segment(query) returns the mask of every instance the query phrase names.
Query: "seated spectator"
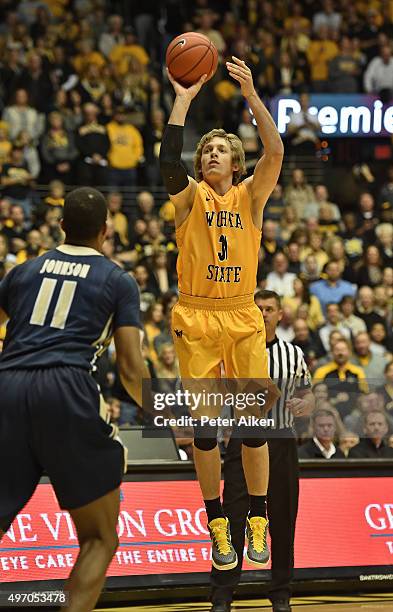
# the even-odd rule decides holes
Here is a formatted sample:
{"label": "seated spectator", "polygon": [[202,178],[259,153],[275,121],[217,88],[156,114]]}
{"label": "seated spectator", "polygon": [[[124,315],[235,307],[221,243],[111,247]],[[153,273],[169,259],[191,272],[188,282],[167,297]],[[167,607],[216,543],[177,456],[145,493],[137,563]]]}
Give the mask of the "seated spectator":
{"label": "seated spectator", "polygon": [[359,366],[361,366],[364,371],[370,388],[373,389],[382,385],[383,373],[388,360],[383,355],[372,353],[371,348],[370,335],[365,331],[355,335],[353,343],[354,351],[351,360],[351,362]]}
{"label": "seated spectator", "polygon": [[9,127],[9,137],[13,141],[22,130],[26,129],[34,142],[37,142],[44,130],[44,119],[43,115],[39,114],[36,109],[29,105],[28,95],[26,89],[18,89],[15,93],[13,104],[5,108],[3,114],[3,120],[6,121]]}
{"label": "seated spectator", "polygon": [[383,317],[376,312],[374,307],[375,305],[375,299],[373,290],[368,286],[364,286],[359,289],[357,297],[357,307],[355,314],[365,322],[368,331],[370,331],[373,324],[376,323],[381,323],[385,326],[385,321]]}
{"label": "seated spectator", "polygon": [[152,271],[154,278],[155,278],[161,294],[164,294],[173,289],[175,284],[173,276],[173,270],[175,266],[175,261],[171,263],[168,259],[168,254],[164,246],[157,248],[152,258]]}
{"label": "seated spectator", "polygon": [[264,221],[269,220],[280,222],[283,216],[283,213],[285,209],[285,205],[283,197],[283,192],[282,185],[278,183],[273,190],[271,194],[268,199],[264,209]]}
{"label": "seated spectator", "polygon": [[92,40],[87,38],[79,40],[78,46],[79,54],[73,58],[73,65],[80,78],[83,75],[89,66],[90,65],[94,64],[100,68],[104,66],[106,62],[102,54],[94,50],[94,44]]}
{"label": "seated spectator", "polygon": [[178,386],[180,381],[180,375],[179,368],[173,343],[167,343],[169,344],[164,344],[160,347],[156,369],[157,378],[160,379],[160,392],[174,392]]}
{"label": "seated spectator", "polygon": [[292,342],[301,348],[305,356],[306,362],[311,371],[314,369],[317,359],[325,354],[323,347],[316,334],[312,334],[306,322],[302,319],[298,318],[293,323],[294,336]]}
{"label": "seated spectator", "polygon": [[333,93],[355,93],[359,91],[359,79],[362,69],[362,64],[360,58],[353,54],[352,39],[348,36],[343,36],[340,41],[339,52],[329,63],[329,77],[330,91]]}
{"label": "seated spectator", "polygon": [[329,260],[327,255],[325,251],[322,247],[322,236],[321,232],[317,231],[310,232],[309,241],[309,245],[304,247],[301,251],[300,257],[303,261],[308,255],[313,255],[317,260],[318,266],[321,270]]}
{"label": "seated spectator", "polygon": [[144,47],[138,43],[135,31],[132,27],[128,26],[124,29],[124,42],[117,42],[112,48],[109,54],[109,60],[114,64],[117,75],[124,76],[129,70],[129,65],[131,57],[137,60],[141,65],[146,66],[149,62],[149,56]]}
{"label": "seated spectator", "polygon": [[387,288],[383,285],[379,285],[374,288],[375,307],[374,307],[376,312],[383,317],[386,323],[387,330],[392,325],[393,317],[393,305],[391,300],[389,300],[389,296]]}
{"label": "seated spectator", "polygon": [[388,434],[389,428],[386,414],[383,410],[377,411],[368,411],[364,416],[363,429],[365,437],[354,447],[349,451],[348,458],[393,458],[393,448],[390,448],[385,440]]}
{"label": "seated spectator", "polygon": [[341,215],[338,205],[329,201],[329,194],[326,186],[322,184],[315,185],[314,192],[315,200],[306,206],[305,211],[305,218],[315,217],[319,219],[319,211],[322,204],[328,204],[333,209],[334,219],[336,221],[340,221]]}
{"label": "seated spectator", "polygon": [[242,143],[246,158],[246,163],[251,159],[253,160],[257,158],[260,147],[260,143],[257,130],[253,123],[253,118],[248,108],[242,110],[242,119],[238,127],[237,133]]}
{"label": "seated spectator", "polygon": [[368,392],[368,387],[364,370],[360,367],[350,362],[350,345],[347,340],[343,339],[337,341],[332,348],[332,354],[333,360],[325,365],[318,368],[314,374],[314,382],[327,382],[329,389],[329,397],[343,419],[350,412],[354,402],[359,394]]}
{"label": "seated spectator", "polygon": [[288,268],[288,272],[291,272],[299,276],[301,270],[300,249],[299,244],[295,241],[290,241],[287,246],[286,253],[288,260],[289,264]]}
{"label": "seated spectator", "polygon": [[387,223],[382,223],[376,226],[375,231],[378,241],[377,245],[379,249],[380,253],[382,257],[382,267],[391,266],[393,265],[393,224]]}
{"label": "seated spectator", "polygon": [[298,168],[293,170],[291,183],[285,188],[284,195],[284,199],[287,205],[294,208],[299,219],[304,219],[304,212],[308,204],[314,201],[314,194],[313,189],[306,181],[304,173],[302,169]]}
{"label": "seated spectator", "polygon": [[367,93],[375,94],[381,97],[384,102],[388,102],[393,96],[393,61],[392,52],[390,44],[385,44],[380,47],[379,56],[372,58],[364,73],[364,87]]}
{"label": "seated spectator", "polygon": [[43,160],[46,162],[44,167],[45,181],[48,182],[55,180],[59,180],[67,185],[74,183],[74,162],[78,156],[78,152],[72,132],[67,132],[64,127],[63,119],[60,113],[52,112],[48,118],[48,128],[41,141],[41,152]]}
{"label": "seated spectator", "polygon": [[393,267],[386,267],[383,271],[383,284],[387,292],[389,300],[391,301],[393,297]]}
{"label": "seated spectator", "polygon": [[[288,134],[290,138],[291,153],[295,155],[304,156],[315,156],[317,144],[319,143],[319,134],[320,126],[316,116],[309,112],[310,103],[308,93],[301,93],[299,97],[299,101],[301,108],[299,112],[292,112],[289,117],[288,128]],[[314,200],[309,199],[308,204]]]}
{"label": "seated spectator", "polygon": [[9,245],[10,253],[17,254],[21,249],[25,248],[27,236],[30,226],[26,221],[23,207],[17,204],[13,204],[10,209],[9,223],[1,230],[3,234],[7,239]]}
{"label": "seated spectator", "polygon": [[322,4],[323,10],[316,12],[313,16],[313,20],[312,24],[313,28],[313,31],[318,32],[319,28],[322,26],[327,28],[332,36],[338,34],[340,30],[342,19],[342,14],[335,11],[335,5],[333,0],[323,0]]}
{"label": "seated spectator", "polygon": [[159,153],[165,125],[165,114],[162,108],[153,108],[151,112],[151,122],[146,123],[143,134],[143,140],[145,164],[145,180],[147,184],[162,185],[162,180],[159,162]]}
{"label": "seated spectator", "polygon": [[318,334],[322,344],[327,353],[329,349],[329,340],[331,332],[336,330],[339,331],[342,336],[350,341],[351,334],[350,330],[345,326],[341,320],[340,313],[339,305],[335,303],[331,303],[326,305],[326,323],[318,330]]}
{"label": "seated spectator", "polygon": [[382,282],[382,273],[383,261],[378,248],[374,245],[369,245],[364,253],[362,260],[356,270],[356,283],[360,286],[366,285],[372,287],[374,287]]}
{"label": "seated spectator", "polygon": [[307,324],[310,330],[314,331],[323,324],[324,319],[319,301],[314,295],[310,295],[308,286],[302,278],[295,277],[293,281],[293,296],[289,297],[284,297],[282,301],[283,306],[288,305],[292,310],[295,316],[300,305],[307,305],[308,309]]}
{"label": "seated spectator", "polygon": [[106,127],[99,124],[97,120],[98,114],[98,108],[95,104],[87,103],[83,108],[85,119],[83,123],[78,130],[76,144],[80,154],[80,158],[78,171],[79,177],[79,182],[81,185],[92,184],[98,186],[102,186],[107,184],[108,151],[110,147],[110,143],[107,132]]}
{"label": "seated spectator", "polygon": [[336,234],[339,230],[339,223],[335,219],[334,210],[332,206],[328,203],[321,203],[319,208],[318,225],[318,229],[322,234],[324,236],[331,236]]}
{"label": "seated spectator", "polygon": [[[63,92],[66,96],[68,91],[75,87],[78,81],[78,77],[71,63],[67,57],[64,46],[57,44],[53,49],[53,59],[50,66],[52,82],[55,86],[56,92],[55,97],[55,101],[58,101],[59,97],[59,92]],[[66,126],[67,130],[71,126]]]}
{"label": "seated spectator", "polygon": [[386,182],[382,186],[379,192],[379,205],[382,207],[385,203],[393,207],[393,164],[390,164],[388,169],[387,178]]}
{"label": "seated spectator", "polygon": [[294,316],[291,309],[287,306],[282,306],[282,315],[278,326],[277,327],[276,334],[278,338],[287,342],[292,342],[294,338],[294,330],[293,326],[294,320]]}
{"label": "seated spectator", "polygon": [[146,336],[149,358],[156,364],[158,357],[154,345],[154,340],[162,331],[162,324],[164,316],[162,303],[157,302],[150,305],[145,313],[144,318],[144,328]]}
{"label": "seated spectator", "polygon": [[379,411],[384,409],[383,402],[383,397],[375,391],[367,394],[363,394],[358,397],[351,412],[344,418],[344,424],[346,428],[351,430],[361,437],[364,435],[363,429],[364,427],[364,416],[370,411]]}
{"label": "seated spectator", "polygon": [[118,235],[123,246],[125,247],[129,247],[129,237],[128,220],[126,215],[122,211],[122,197],[121,193],[117,192],[110,192],[107,197],[107,201],[109,214],[113,222],[115,231]]}
{"label": "seated spectator", "polygon": [[357,213],[356,228],[355,232],[356,236],[361,237],[366,243],[370,244],[375,242],[375,228],[378,223],[378,219],[376,215],[375,204],[374,198],[371,193],[367,192],[360,193],[359,202],[359,212]]}
{"label": "seated spectator", "polygon": [[[393,424],[393,360],[385,365],[384,374],[384,384],[375,391],[382,396],[383,400],[383,406],[389,415]],[[1,261],[1,255],[0,258]]]}
{"label": "seated spectator", "polygon": [[110,143],[110,147],[108,157],[110,169],[109,176],[109,181],[112,186],[121,187],[135,186],[137,182],[137,167],[143,156],[143,141],[140,132],[132,125],[127,122],[124,108],[117,107],[113,120],[107,124],[107,129]]}
{"label": "seated spectator", "polygon": [[[279,234],[282,241],[286,242],[290,240],[294,240],[299,243],[293,235],[298,229],[299,225],[299,220],[298,215],[294,207],[290,206],[286,206],[283,210],[280,222]],[[264,235],[264,230],[266,223],[264,221],[262,231]],[[275,227],[277,228],[277,224]],[[277,236],[277,230],[276,233]]]}
{"label": "seated spectator", "polygon": [[332,410],[328,408],[317,408],[312,414],[310,418],[310,424],[312,439],[298,448],[298,457],[301,459],[342,459],[346,457],[339,447],[334,444],[337,434],[337,428],[335,416]]}
{"label": "seated spectator", "polygon": [[108,31],[101,34],[98,45],[101,52],[105,57],[109,58],[112,50],[118,45],[123,45],[125,40],[123,32],[123,19],[121,15],[111,14],[108,20]]}
{"label": "seated spectator", "polygon": [[0,178],[2,189],[2,196],[7,198],[14,204],[18,204],[23,208],[24,214],[27,219],[31,218],[32,201],[31,194],[32,192],[33,178],[29,172],[27,165],[23,159],[23,150],[21,147],[13,146],[10,157],[10,161],[2,166]]}
{"label": "seated spectator", "polygon": [[350,332],[352,336],[356,336],[358,333],[367,331],[366,325],[364,321],[359,317],[354,314],[355,308],[355,298],[351,296],[344,296],[339,303],[340,309],[342,316],[341,321],[343,326],[347,328]]}
{"label": "seated spectator", "polygon": [[289,264],[287,256],[283,253],[276,253],[273,258],[273,271],[268,274],[266,280],[266,289],[274,292],[283,297],[293,297],[293,291],[294,281],[296,277],[295,274],[288,272],[288,266]]}
{"label": "seated spectator", "polygon": [[339,449],[343,452],[345,457],[348,457],[349,451],[355,446],[359,443],[359,435],[353,432],[349,431],[345,431],[344,433],[340,435],[339,440]]}
{"label": "seated spectator", "polygon": [[[0,265],[3,266],[7,263],[14,264],[16,260],[15,254],[10,253],[9,248],[9,241],[6,235],[0,230]],[[0,281],[2,278],[0,274]]]}
{"label": "seated spectator", "polygon": [[344,242],[342,238],[338,236],[332,236],[326,240],[325,244],[326,252],[328,256],[329,260],[338,263],[341,274],[343,279],[349,282],[354,283],[356,279],[356,275],[354,271],[354,266],[350,264],[349,259],[345,251],[345,247]]}
{"label": "seated spectator", "polygon": [[41,170],[41,163],[37,148],[27,130],[22,130],[18,135],[14,142],[14,145],[23,149],[23,160],[26,165],[30,175],[35,179],[39,177]]}
{"label": "seated spectator", "polygon": [[352,296],[356,295],[356,290],[355,286],[348,282],[341,279],[341,275],[339,265],[333,261],[329,261],[325,266],[323,271],[326,275],[326,279],[322,279],[314,282],[310,285],[310,293],[317,297],[325,314],[326,310],[327,303],[339,303],[342,298],[347,295]]}
{"label": "seated spectator", "polygon": [[31,51],[28,56],[26,67],[17,78],[15,84],[15,88],[23,88],[26,92],[31,105],[35,109],[40,113],[45,113],[49,112],[53,102],[54,91],[52,82],[50,78],[50,73],[47,67],[38,53]]}
{"label": "seated spectator", "polygon": [[137,205],[137,209],[136,214],[137,219],[143,219],[146,223],[155,216],[155,204],[154,197],[151,192],[147,191],[140,191],[137,195],[136,201]]}
{"label": "seated spectator", "polygon": [[18,265],[23,263],[28,260],[39,256],[43,254],[47,251],[42,245],[42,236],[39,230],[32,229],[27,235],[26,243],[26,247],[18,252],[16,258],[16,264]]}
{"label": "seated spectator", "polygon": [[307,256],[301,265],[301,271],[300,276],[305,282],[309,283],[320,279],[320,269],[318,265],[318,261],[314,255],[311,254]]}
{"label": "seated spectator", "polygon": [[155,282],[152,280],[151,275],[148,270],[146,266],[139,264],[134,269],[133,275],[138,285],[140,293],[141,307],[141,311],[142,313],[146,312],[149,307],[155,301],[159,294],[159,292]]}
{"label": "seated spectator", "polygon": [[390,360],[393,356],[393,340],[392,336],[388,336],[386,332],[386,327],[381,323],[375,322],[377,323],[372,324],[370,331],[370,338],[371,340],[370,349],[373,354],[384,357],[386,359]]}
{"label": "seated spectator", "polygon": [[82,104],[90,103],[99,104],[101,101],[107,90],[106,84],[103,78],[102,73],[103,67],[100,67],[93,63],[88,65],[81,75],[80,82],[77,89],[81,97]]}
{"label": "seated spectator", "polygon": [[8,137],[8,124],[4,121],[0,121],[0,165],[9,161],[10,154],[12,147],[11,142]]}
{"label": "seated spectator", "polygon": [[316,38],[311,41],[307,49],[307,58],[310,66],[312,86],[312,91],[320,93],[327,92],[329,89],[328,73],[329,67],[329,63],[338,53],[338,47],[330,35],[328,27],[324,25],[320,25],[316,31]]}
{"label": "seated spectator", "polygon": [[344,212],[342,218],[344,229],[339,234],[344,243],[345,253],[351,263],[359,260],[363,253],[363,238],[355,235],[357,224],[357,215],[353,212]]}

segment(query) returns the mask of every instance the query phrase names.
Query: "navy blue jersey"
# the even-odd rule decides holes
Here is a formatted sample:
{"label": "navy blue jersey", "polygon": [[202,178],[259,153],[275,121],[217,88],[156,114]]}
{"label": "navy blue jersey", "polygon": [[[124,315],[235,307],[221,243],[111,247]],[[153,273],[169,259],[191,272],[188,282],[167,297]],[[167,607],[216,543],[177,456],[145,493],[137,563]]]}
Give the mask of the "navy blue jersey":
{"label": "navy blue jersey", "polygon": [[140,327],[140,304],[138,287],[134,279],[115,264],[91,248],[65,245],[12,269],[0,285],[0,306],[9,317],[3,351],[0,355],[0,370],[42,368],[61,366],[72,366],[92,370],[96,359],[106,348],[115,330],[122,326]]}

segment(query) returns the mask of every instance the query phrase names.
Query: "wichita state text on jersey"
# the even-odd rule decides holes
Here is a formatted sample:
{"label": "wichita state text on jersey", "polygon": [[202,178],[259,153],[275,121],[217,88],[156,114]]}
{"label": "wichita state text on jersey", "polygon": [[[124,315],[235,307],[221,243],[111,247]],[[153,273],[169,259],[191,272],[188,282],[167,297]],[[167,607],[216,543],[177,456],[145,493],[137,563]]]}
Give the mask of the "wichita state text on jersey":
{"label": "wichita state text on jersey", "polygon": [[249,194],[244,183],[234,186],[223,196],[218,195],[206,182],[201,181],[197,187],[192,209],[186,220],[176,231],[176,235],[179,252],[177,267],[180,291],[188,295],[215,298],[225,298],[252,294],[255,289],[261,231],[255,227],[252,219]]}

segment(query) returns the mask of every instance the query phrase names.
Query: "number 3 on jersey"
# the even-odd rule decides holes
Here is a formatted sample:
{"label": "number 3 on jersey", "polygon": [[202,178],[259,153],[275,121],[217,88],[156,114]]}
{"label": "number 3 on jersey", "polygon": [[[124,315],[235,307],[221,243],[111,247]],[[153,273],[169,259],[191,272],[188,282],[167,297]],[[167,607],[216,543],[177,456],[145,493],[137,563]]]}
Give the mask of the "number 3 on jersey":
{"label": "number 3 on jersey", "polygon": [[[77,285],[77,281],[63,281],[50,325],[50,327],[58,329],[64,329],[76,290]],[[47,315],[54,292],[58,281],[55,279],[44,278],[42,282],[38,295],[36,299],[32,315],[30,320],[30,324],[35,325],[44,326],[46,321]]]}
{"label": "number 3 on jersey", "polygon": [[219,241],[221,245],[221,251],[218,252],[218,255],[219,261],[223,261],[227,259],[228,257],[228,245],[227,238],[224,234],[220,235]]}

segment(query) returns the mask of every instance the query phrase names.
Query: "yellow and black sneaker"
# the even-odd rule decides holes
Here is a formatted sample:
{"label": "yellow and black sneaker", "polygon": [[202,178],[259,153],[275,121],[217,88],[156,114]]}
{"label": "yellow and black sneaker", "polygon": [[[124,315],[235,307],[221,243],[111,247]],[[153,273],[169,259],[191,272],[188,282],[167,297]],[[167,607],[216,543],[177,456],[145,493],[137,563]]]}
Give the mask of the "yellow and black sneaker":
{"label": "yellow and black sneaker", "polygon": [[230,570],[235,568],[238,563],[238,558],[231,542],[229,519],[225,517],[214,519],[207,524],[212,542],[212,565],[218,570]]}
{"label": "yellow and black sneaker", "polygon": [[246,554],[246,560],[252,565],[261,568],[265,567],[268,563],[270,559],[270,553],[267,542],[268,521],[263,517],[255,517],[247,518],[246,530],[246,534],[248,541],[248,546]]}

